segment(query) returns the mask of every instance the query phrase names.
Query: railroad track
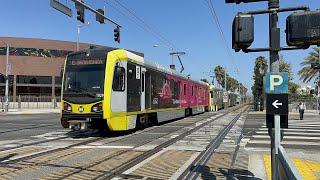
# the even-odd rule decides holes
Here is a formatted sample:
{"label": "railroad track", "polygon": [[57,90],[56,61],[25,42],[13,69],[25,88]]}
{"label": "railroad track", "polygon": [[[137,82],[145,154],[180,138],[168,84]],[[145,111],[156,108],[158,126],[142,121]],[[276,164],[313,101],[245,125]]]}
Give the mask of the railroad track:
{"label": "railroad track", "polygon": [[[68,150],[79,146],[88,144],[99,141],[104,139],[106,137],[99,137],[97,138],[96,138],[85,141],[67,146],[62,148],[60,147],[53,149],[51,149],[24,156],[11,159],[0,162],[0,175],[4,175],[2,174],[1,173],[1,168],[9,167],[14,164],[27,162],[29,163],[28,166],[31,166],[44,165],[49,162],[50,157],[52,156],[56,158],[64,158],[63,152],[67,155],[64,157],[68,157],[72,155],[72,154],[77,155],[80,153],[78,151],[74,151],[69,153]],[[134,134],[129,134],[131,135],[123,137],[113,140],[109,141],[108,144],[127,139],[133,136],[136,136],[140,134],[155,130],[156,129],[160,129],[164,126],[155,126],[138,132]],[[110,157],[102,158],[102,161],[101,159],[97,159],[94,163],[90,163],[92,164],[87,167],[89,168],[93,166],[109,159],[111,159],[120,155],[124,155],[127,151],[128,150],[125,150],[117,152]],[[213,113],[210,114],[194,116],[192,116],[185,119],[204,118],[214,115],[213,114]],[[38,159],[42,160],[40,162],[30,163],[30,162],[34,161],[38,161]],[[162,135],[163,136],[172,133],[172,131]],[[142,144],[146,144],[155,139],[150,140]],[[60,153],[62,155],[59,157],[55,157],[57,156],[55,155]],[[53,164],[58,161],[54,161],[49,164]],[[79,169],[83,170],[86,168],[81,168]],[[176,130],[179,130],[183,128],[183,127],[180,128]],[[43,157],[49,157],[47,158],[41,158]],[[53,139],[56,140],[58,139]],[[87,166],[82,166],[85,167]]]}
{"label": "railroad track", "polygon": [[[92,171],[85,171],[94,167],[111,162],[116,166],[110,167],[106,169],[104,165],[99,172],[91,176],[92,177],[99,175],[96,179],[108,179],[116,176],[121,174],[125,170],[131,167],[149,157],[155,154],[165,148],[178,141],[184,137],[209,123],[210,122],[204,122],[202,125],[196,126],[196,128],[190,130],[172,139],[161,144],[155,148],[142,153],[143,152],[134,152],[133,149],[144,145],[154,140],[154,139],[147,141],[141,143],[130,149],[119,150],[115,151],[110,154],[103,155],[99,158],[83,164],[79,164],[78,168],[71,170],[71,172],[57,172],[55,177],[60,177],[57,179],[67,179],[76,175],[81,174],[86,175],[92,173]],[[33,154],[5,161],[0,163],[0,167],[5,166],[11,165],[20,162],[28,162],[31,160],[37,159],[46,160],[42,163],[38,163],[34,164],[35,166],[44,164],[48,161],[47,158],[41,158],[45,157],[51,158],[50,157],[60,153],[63,158],[65,152],[66,157],[73,155],[71,154],[77,155],[81,152],[77,151],[71,151],[70,149],[95,142],[105,139],[105,137],[98,137],[89,140],[63,147],[52,149],[47,150]],[[130,138],[130,137],[149,132],[156,130],[162,129],[163,126],[155,126],[130,135],[113,140],[109,141],[106,145],[119,141],[125,140]],[[191,116],[184,119],[206,119],[214,115],[218,115],[216,118],[211,120],[212,123],[214,120],[224,116],[230,112],[221,113],[223,112],[219,112],[217,113],[211,113],[201,114],[197,116]],[[176,131],[186,128],[184,126],[173,131],[168,132],[161,135],[160,138],[165,136]],[[114,160],[118,157],[121,157],[125,161],[128,163],[121,164],[123,161]],[[230,108],[230,111],[237,108]],[[199,121],[194,121],[194,125]],[[50,163],[54,164],[55,160]],[[31,144],[27,145],[31,147]],[[107,172],[106,170],[111,170]]]}
{"label": "railroad track", "polygon": [[[243,112],[244,112],[249,108],[245,108],[245,110],[241,111],[237,116],[232,119],[228,125],[224,127],[216,137],[216,138],[212,140],[208,146],[207,145],[206,150],[201,152],[200,154],[189,166],[181,175],[178,179],[197,179],[203,167],[205,167],[207,163],[212,156],[214,154],[216,149],[221,145],[224,139],[230,130],[241,116]],[[232,164],[234,164],[235,159],[238,149],[238,145],[233,153]],[[240,141],[240,138],[237,140]]]}
{"label": "railroad track", "polygon": [[0,131],[0,134],[8,133],[17,131],[26,130],[35,129],[44,127],[48,127],[57,126],[52,124],[48,124],[46,125],[35,125],[22,128],[12,129],[10,130]]}
{"label": "railroad track", "polygon": [[[94,179],[111,179],[118,176],[122,177],[122,173],[147,159],[163,150],[163,149],[168,147],[181,140],[187,136],[197,131],[207,125],[220,118],[231,112],[226,112],[214,118],[199,125],[194,128],[187,131],[183,133],[178,136],[171,139],[159,145],[152,149],[145,152],[117,167],[101,175]],[[231,122],[235,123],[236,121],[240,116],[242,112]],[[227,128],[220,133],[224,134],[227,132],[229,128]],[[232,123],[229,123],[231,124],[226,127],[232,127]],[[223,134],[219,136],[223,137]]]}

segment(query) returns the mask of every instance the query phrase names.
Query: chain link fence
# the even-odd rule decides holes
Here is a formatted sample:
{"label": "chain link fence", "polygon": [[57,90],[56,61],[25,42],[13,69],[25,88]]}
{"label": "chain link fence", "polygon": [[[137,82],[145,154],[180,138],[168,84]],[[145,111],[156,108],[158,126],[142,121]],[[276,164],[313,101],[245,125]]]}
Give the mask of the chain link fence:
{"label": "chain link fence", "polygon": [[[11,95],[9,98],[9,109],[53,109],[60,108],[60,104],[61,98],[59,97],[52,98],[52,96],[36,96],[25,95],[21,96],[17,96],[16,102],[13,102],[13,98]],[[0,96],[0,108],[3,109],[5,108],[5,98],[4,96]]]}

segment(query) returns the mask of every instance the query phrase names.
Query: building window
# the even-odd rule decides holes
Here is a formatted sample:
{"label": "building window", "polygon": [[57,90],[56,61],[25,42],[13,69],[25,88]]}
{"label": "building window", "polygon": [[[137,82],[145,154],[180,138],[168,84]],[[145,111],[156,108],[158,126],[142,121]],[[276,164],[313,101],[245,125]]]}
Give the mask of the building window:
{"label": "building window", "polygon": [[28,87],[22,86],[17,86],[17,95],[26,96],[51,96],[52,94],[52,88],[50,87],[32,87],[26,86]]}
{"label": "building window", "polygon": [[[73,52],[74,51],[58,50],[47,49],[29,48],[21,48],[11,47],[10,46],[9,51],[10,56],[25,56],[44,57],[51,57],[55,58],[60,57],[65,57],[69,54]],[[0,47],[0,55],[6,55],[6,47]]]}
{"label": "building window", "polygon": [[[0,74],[0,96],[4,96],[5,94],[5,76],[1,76]],[[14,77],[13,75],[9,75],[9,96],[12,96],[13,91],[13,87]]]}
{"label": "building window", "polygon": [[60,97],[61,95],[61,87],[55,87],[55,95],[56,97]]}
{"label": "building window", "polygon": [[5,76],[1,75],[0,76],[0,83],[5,83]]}
{"label": "building window", "polygon": [[28,76],[18,75],[17,78],[17,83],[22,84],[52,84],[52,77],[50,76]]}
{"label": "building window", "polygon": [[58,85],[62,85],[62,77],[55,77],[55,84]]}

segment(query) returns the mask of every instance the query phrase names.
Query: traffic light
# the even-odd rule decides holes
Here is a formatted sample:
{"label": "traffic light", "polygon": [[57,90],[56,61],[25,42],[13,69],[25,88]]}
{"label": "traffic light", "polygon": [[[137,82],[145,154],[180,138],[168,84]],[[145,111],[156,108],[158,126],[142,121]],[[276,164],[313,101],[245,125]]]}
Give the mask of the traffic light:
{"label": "traffic light", "polygon": [[238,4],[242,2],[245,3],[257,2],[264,1],[269,1],[267,0],[225,0],[225,3],[237,3]]}
{"label": "traffic light", "polygon": [[[96,14],[96,21],[97,21],[101,24],[105,23],[104,22],[104,20],[105,18],[99,14]],[[103,16],[104,14],[104,10],[100,9],[97,9],[96,11],[102,14]]]}
{"label": "traffic light", "polygon": [[76,3],[75,2],[75,6],[77,11],[77,20],[78,20],[83,23],[85,22],[85,11],[84,13],[85,9],[84,6],[80,5],[82,4]]}
{"label": "traffic light", "polygon": [[247,49],[251,45],[254,40],[254,17],[251,15],[243,14],[239,14],[237,15],[236,15],[233,21],[232,30],[232,48],[237,52],[241,50],[242,49],[243,50]]}
{"label": "traffic light", "polygon": [[114,41],[115,41],[119,43],[120,43],[120,28],[118,25],[114,30]]}
{"label": "traffic light", "polygon": [[320,69],[320,63],[311,63],[311,68],[314,69]]}
{"label": "traffic light", "polygon": [[308,48],[311,45],[320,45],[320,20],[319,22],[320,16],[320,10],[316,10],[318,11],[308,11],[300,13],[294,13],[287,17],[286,22],[286,36],[287,44],[290,46],[295,46]]}

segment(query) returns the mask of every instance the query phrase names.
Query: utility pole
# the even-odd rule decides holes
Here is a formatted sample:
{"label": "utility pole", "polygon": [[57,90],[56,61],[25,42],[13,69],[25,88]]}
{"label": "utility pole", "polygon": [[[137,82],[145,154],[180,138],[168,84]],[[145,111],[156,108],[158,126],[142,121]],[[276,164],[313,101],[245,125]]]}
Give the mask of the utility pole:
{"label": "utility pole", "polygon": [[5,112],[8,112],[9,106],[9,77],[8,73],[9,74],[8,70],[9,62],[9,46],[10,45],[6,44],[7,49],[6,56],[6,68],[5,77],[6,81],[5,88]]}
{"label": "utility pole", "polygon": [[[320,69],[318,69],[318,75],[319,73],[317,85],[318,86],[317,101],[317,109],[320,116],[320,108],[319,106],[320,102],[319,101],[320,97],[320,93],[319,95],[320,91]],[[320,46],[318,46],[318,62],[320,66]]]}
{"label": "utility pole", "polygon": [[227,79],[226,72],[226,68],[224,68],[224,76],[225,82],[224,86],[226,88],[224,88],[226,92],[227,90]]}
{"label": "utility pole", "polygon": [[241,88],[240,83],[238,83],[239,87],[239,94],[240,100],[239,104],[241,104],[242,99],[241,92]]}
{"label": "utility pole", "polygon": [[79,51],[79,41],[80,33],[80,29],[85,26],[89,26],[90,23],[89,22],[85,23],[87,24],[77,25],[77,51]]}

